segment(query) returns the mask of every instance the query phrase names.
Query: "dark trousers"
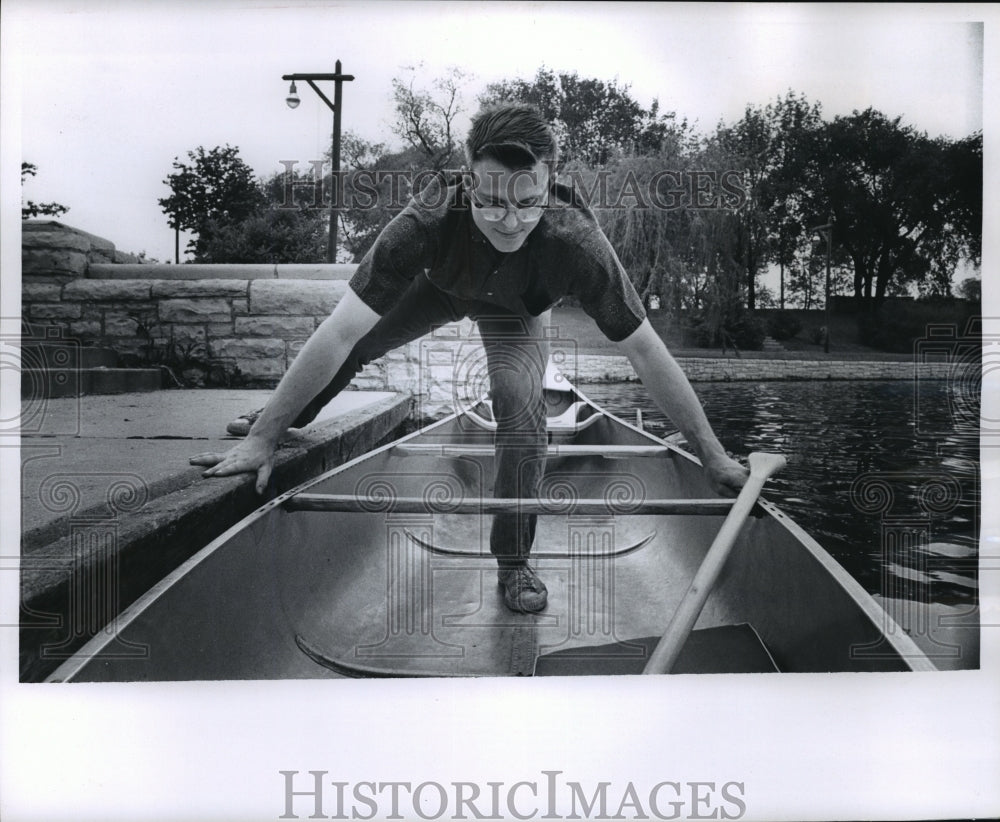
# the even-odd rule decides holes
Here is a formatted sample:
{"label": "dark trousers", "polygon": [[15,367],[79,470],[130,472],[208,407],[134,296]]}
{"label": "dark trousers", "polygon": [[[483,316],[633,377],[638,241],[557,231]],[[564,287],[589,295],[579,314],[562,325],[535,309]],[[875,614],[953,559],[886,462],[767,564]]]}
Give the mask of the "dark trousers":
{"label": "dark trousers", "polygon": [[[494,417],[497,421],[494,496],[500,498],[536,498],[544,471],[547,442],[543,381],[548,355],[548,344],[540,318],[515,314],[495,306],[455,299],[431,284],[425,275],[418,275],[398,301],[356,345],[334,378],[306,407],[293,424],[293,428],[306,426],[332,398],[339,394],[366,365],[394,349],[419,338],[438,327],[468,316],[477,322],[486,354]],[[509,567],[527,561],[535,534],[537,516],[519,513],[494,515],[489,545],[500,567]]]}

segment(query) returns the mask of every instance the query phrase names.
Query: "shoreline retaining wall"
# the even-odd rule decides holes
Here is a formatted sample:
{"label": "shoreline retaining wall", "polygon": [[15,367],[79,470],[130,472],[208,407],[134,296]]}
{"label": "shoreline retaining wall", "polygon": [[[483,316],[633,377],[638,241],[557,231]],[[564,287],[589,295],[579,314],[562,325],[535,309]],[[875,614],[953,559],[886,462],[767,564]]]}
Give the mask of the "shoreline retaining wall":
{"label": "shoreline retaining wall", "polygon": [[[112,243],[53,221],[29,221],[23,225],[22,316],[33,332],[78,340],[81,345],[111,348],[130,364],[168,365],[185,384],[275,385],[311,334],[344,295],[354,265],[183,265],[139,264],[134,256],[118,253]],[[471,321],[449,325],[369,365],[354,382],[358,388],[413,392],[420,412],[430,417],[453,405],[457,385],[465,399],[486,389],[485,360]],[[913,379],[952,378],[953,367],[945,358],[931,363],[753,359],[752,355],[741,358],[677,358],[691,381]],[[561,348],[556,338],[551,339],[555,359],[567,376],[582,383],[636,380],[627,358],[609,355],[572,356],[573,344]]]}

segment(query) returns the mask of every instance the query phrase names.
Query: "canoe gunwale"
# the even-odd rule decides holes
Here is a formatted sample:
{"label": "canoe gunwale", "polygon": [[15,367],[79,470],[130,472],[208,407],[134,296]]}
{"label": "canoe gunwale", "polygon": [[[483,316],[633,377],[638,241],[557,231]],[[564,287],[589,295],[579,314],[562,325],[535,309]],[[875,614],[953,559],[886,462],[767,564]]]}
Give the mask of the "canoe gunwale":
{"label": "canoe gunwale", "polygon": [[[298,485],[266,502],[256,511],[232,526],[191,557],[121,612],[114,620],[115,632],[101,631],[45,680],[49,682],[72,681],[88,663],[101,656],[103,648],[180,581],[240,533],[267,518],[288,516],[294,510],[318,510],[304,507],[310,500],[334,495],[311,494],[309,490],[338,474],[351,471],[369,461],[407,445],[418,438],[433,437],[436,430],[451,425],[464,414],[457,411],[437,422],[346,462]],[[831,579],[850,599],[856,608],[911,671],[938,671],[933,663],[899,627],[890,616],[872,597],[813,537],[772,503],[760,499],[754,509],[756,517],[772,520],[818,563]],[[580,397],[593,406],[595,411],[625,429],[640,435],[650,445],[637,448],[649,450],[649,454],[689,461],[689,468],[702,465],[695,456],[673,443],[665,441],[593,404],[581,392]],[[385,670],[328,659],[315,649],[304,648],[300,635],[295,635],[295,642],[301,652],[318,664],[348,676],[365,677],[413,677],[415,673]],[[723,516],[733,500],[711,500],[716,516]],[[415,674],[430,677],[480,676],[450,672]],[[560,503],[563,510],[543,511],[542,514],[566,514],[566,503]],[[605,505],[605,514],[612,503],[603,500],[587,500]],[[631,552],[645,545],[646,540],[629,547]],[[626,510],[623,514],[635,516],[636,510]],[[386,513],[385,509],[377,509],[368,513]],[[461,455],[442,452],[444,456],[456,457]],[[438,513],[455,513],[448,509]],[[705,500],[689,500],[697,504]],[[254,480],[247,476],[248,485]]]}

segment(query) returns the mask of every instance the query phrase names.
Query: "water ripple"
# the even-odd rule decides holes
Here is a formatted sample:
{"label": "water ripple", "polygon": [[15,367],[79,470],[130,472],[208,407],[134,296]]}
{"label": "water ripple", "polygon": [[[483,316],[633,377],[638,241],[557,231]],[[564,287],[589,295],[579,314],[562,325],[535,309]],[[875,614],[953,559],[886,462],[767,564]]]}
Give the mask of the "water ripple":
{"label": "water ripple", "polygon": [[[975,602],[980,497],[979,442],[955,422],[950,384],[944,381],[922,382],[918,388],[908,381],[698,383],[695,388],[724,447],[739,455],[756,450],[779,450],[788,457],[788,467],[769,484],[766,494],[806,529],[871,593],[897,595],[901,587],[932,601],[950,604]],[[584,392],[604,408],[626,419],[635,419],[635,409],[642,409],[646,430],[661,436],[677,429],[651,402],[641,384],[587,385]],[[893,489],[891,510],[871,513],[859,511],[850,494],[853,482],[865,474],[884,477]],[[951,511],[933,512],[920,507],[922,487],[934,478],[956,483],[959,490],[957,503]]]}

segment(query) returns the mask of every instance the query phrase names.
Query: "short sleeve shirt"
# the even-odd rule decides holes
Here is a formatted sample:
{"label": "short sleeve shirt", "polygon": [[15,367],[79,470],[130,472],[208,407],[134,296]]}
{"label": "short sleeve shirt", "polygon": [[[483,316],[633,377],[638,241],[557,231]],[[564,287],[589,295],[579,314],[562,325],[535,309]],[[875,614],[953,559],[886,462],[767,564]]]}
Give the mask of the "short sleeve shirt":
{"label": "short sleeve shirt", "polygon": [[497,251],[474,224],[466,190],[460,178],[450,181],[438,176],[387,225],[360,264],[350,283],[352,290],[379,315],[387,313],[416,275],[425,274],[434,285],[461,302],[497,306],[522,316],[538,316],[566,296],[574,296],[611,341],[625,340],[645,319],[644,307],[616,254],[590,210],[574,190],[553,182],[548,204],[541,219],[518,250],[508,253]]}

